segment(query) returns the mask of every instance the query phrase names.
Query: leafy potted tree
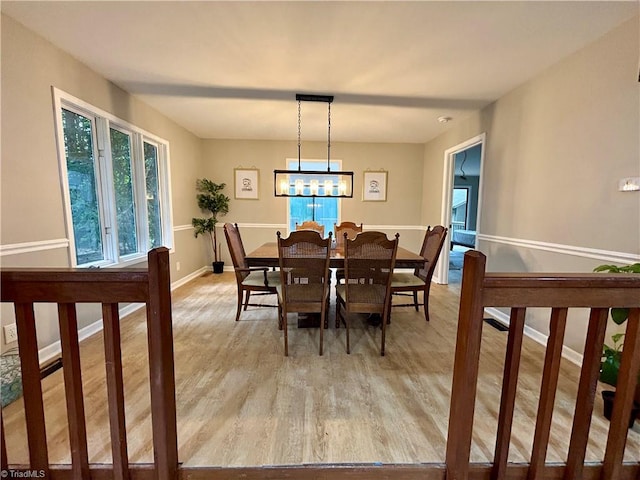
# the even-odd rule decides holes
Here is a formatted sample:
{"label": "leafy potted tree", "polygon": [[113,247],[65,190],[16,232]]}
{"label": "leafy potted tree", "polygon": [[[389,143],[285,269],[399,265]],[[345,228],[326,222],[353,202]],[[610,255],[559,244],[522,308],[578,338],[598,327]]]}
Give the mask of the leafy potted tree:
{"label": "leafy potted tree", "polygon": [[[620,367],[625,333],[616,333],[611,336],[612,345],[604,344],[601,362],[600,381],[614,387],[616,386]],[[608,264],[599,266],[594,269],[594,272],[622,273],[640,273],[640,263],[620,267],[615,265]],[[640,417],[640,372],[638,372],[638,382],[636,386],[635,397],[630,419],[629,428],[632,427],[636,417]],[[624,324],[627,320],[629,316],[629,309],[625,308],[612,308],[610,312],[611,317],[614,323],[618,325]],[[611,391],[603,391],[602,393],[604,404],[604,416],[610,420],[615,392]]]}
{"label": "leafy potted tree", "polygon": [[217,241],[216,226],[218,222],[218,217],[226,215],[229,210],[229,203],[230,199],[221,192],[226,187],[226,183],[217,184],[205,178],[196,180],[197,199],[198,205],[202,211],[210,214],[210,216],[202,218],[192,218],[192,225],[194,228],[194,234],[196,238],[201,234],[208,234],[210,238],[212,245],[214,257],[213,268],[213,273],[223,273],[224,262],[220,260],[221,253],[220,246]]}

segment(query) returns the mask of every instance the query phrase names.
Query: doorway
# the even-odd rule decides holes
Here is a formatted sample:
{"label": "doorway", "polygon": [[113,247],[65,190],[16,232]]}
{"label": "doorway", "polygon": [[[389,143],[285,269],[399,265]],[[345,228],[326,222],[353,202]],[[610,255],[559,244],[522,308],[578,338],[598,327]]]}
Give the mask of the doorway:
{"label": "doorway", "polygon": [[477,248],[477,236],[480,224],[482,181],[482,171],[484,156],[484,147],[486,135],[483,133],[445,151],[444,158],[443,192],[441,220],[443,225],[447,225],[449,229],[448,237],[442,252],[436,271],[435,281],[440,284],[457,283],[461,282],[464,251]]}

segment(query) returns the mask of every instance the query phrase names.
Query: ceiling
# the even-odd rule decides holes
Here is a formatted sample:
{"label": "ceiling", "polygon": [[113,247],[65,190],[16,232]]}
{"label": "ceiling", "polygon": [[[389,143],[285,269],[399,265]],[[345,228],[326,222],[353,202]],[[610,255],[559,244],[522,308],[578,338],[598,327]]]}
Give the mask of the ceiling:
{"label": "ceiling", "polygon": [[[572,53],[639,13],[639,4],[635,0],[622,2],[599,1],[509,1],[315,2],[171,1],[62,2],[2,1],[1,10],[201,138],[295,139],[297,135],[297,107],[294,93],[332,94],[331,141],[423,143]],[[302,140],[327,140],[327,103],[302,102]],[[453,118],[447,125],[436,121],[441,115]]]}

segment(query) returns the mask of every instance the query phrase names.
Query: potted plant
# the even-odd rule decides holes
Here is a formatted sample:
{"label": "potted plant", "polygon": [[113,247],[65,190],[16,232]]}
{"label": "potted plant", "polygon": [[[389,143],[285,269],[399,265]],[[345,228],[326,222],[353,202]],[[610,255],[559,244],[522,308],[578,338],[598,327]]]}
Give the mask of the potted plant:
{"label": "potted plant", "polygon": [[196,238],[201,234],[208,234],[210,238],[212,245],[214,257],[213,268],[214,273],[223,273],[224,262],[220,260],[220,246],[217,241],[216,226],[218,222],[218,217],[226,215],[229,210],[229,203],[230,199],[221,192],[226,187],[226,183],[217,184],[205,178],[196,180],[197,200],[198,205],[202,211],[210,214],[210,216],[202,218],[192,218],[192,225],[194,228],[194,234]]}
{"label": "potted plant", "polygon": [[[604,343],[601,361],[600,378],[602,382],[615,387],[617,383],[624,341],[625,333],[616,333],[611,336],[613,342],[611,346]],[[640,263],[630,264],[622,267],[608,264],[599,266],[594,269],[594,272],[622,273],[640,273]],[[636,386],[634,402],[631,414],[629,428],[632,427],[636,417],[640,417],[640,372],[638,372],[638,382]],[[629,309],[625,308],[612,308],[610,312],[611,317],[615,324],[620,325],[626,322],[629,316]],[[610,419],[615,392],[611,391],[603,391],[602,393],[604,404],[604,414],[606,418]]]}

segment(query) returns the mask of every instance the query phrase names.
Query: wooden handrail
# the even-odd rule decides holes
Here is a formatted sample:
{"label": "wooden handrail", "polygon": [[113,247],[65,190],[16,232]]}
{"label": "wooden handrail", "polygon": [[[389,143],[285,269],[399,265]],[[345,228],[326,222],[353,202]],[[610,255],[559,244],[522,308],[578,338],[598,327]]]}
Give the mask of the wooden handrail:
{"label": "wooden handrail", "polygon": [[[88,462],[86,425],[79,356],[76,310],[76,303],[102,303],[108,402],[112,444],[113,464],[109,467],[115,479],[130,479],[130,468],[127,451],[118,303],[146,303],[147,316],[152,426],[154,450],[154,477],[163,480],[176,479],[178,466],[175,388],[169,265],[169,250],[161,247],[148,252],[148,269],[13,269],[0,271],[2,287],[0,294],[1,301],[15,304],[16,318],[22,375],[30,465],[31,469],[43,471],[48,479],[50,471],[48,458],[33,303],[57,303],[61,336],[62,354],[73,477],[79,479],[89,478],[90,466]],[[1,430],[2,468],[8,468],[3,424]]]}
{"label": "wooden handrail", "polygon": [[491,479],[504,479],[507,475],[507,465],[526,307],[551,307],[550,330],[545,359],[532,454],[527,479],[543,478],[550,468],[545,462],[568,309],[574,307],[588,307],[591,311],[573,424],[564,479],[581,478],[582,474],[609,308],[614,307],[630,308],[618,382],[606,449],[600,472],[601,479],[621,478],[628,423],[640,362],[640,276],[631,274],[521,274],[485,273],[486,257],[478,251],[470,251],[465,254],[455,356],[446,458],[446,480],[467,480],[473,467],[469,463],[484,311],[484,307],[511,307],[511,313],[494,460],[491,473]]}

